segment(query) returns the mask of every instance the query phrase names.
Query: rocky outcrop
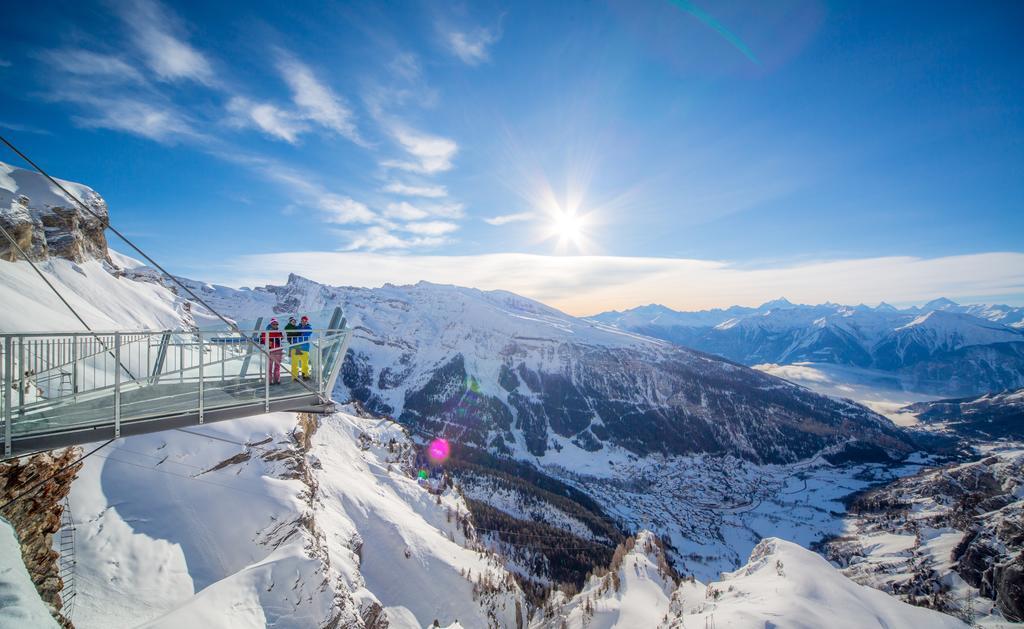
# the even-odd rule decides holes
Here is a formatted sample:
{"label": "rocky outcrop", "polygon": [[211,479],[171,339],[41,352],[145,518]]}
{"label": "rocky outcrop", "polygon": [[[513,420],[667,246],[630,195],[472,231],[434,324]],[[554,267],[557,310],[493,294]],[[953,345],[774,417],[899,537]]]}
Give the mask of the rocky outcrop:
{"label": "rocky outcrop", "polygon": [[[76,262],[107,259],[107,245],[104,231],[108,223],[108,211],[106,203],[98,193],[83,185],[62,181],[61,184],[87,205],[91,212],[85,212],[41,175],[27,170],[16,168],[0,162],[0,224],[33,261],[43,261],[50,257],[61,257]],[[0,237],[0,259],[11,262],[19,259],[20,255],[15,247],[4,237]]]}
{"label": "rocky outcrop", "polygon": [[[61,529],[62,502],[70,490],[72,482],[82,463],[74,463],[81,453],[78,448],[69,449],[35,455],[0,464],[0,501],[4,504],[21,495],[26,495],[2,509],[0,514],[12,524],[20,540],[23,560],[42,600],[50,606],[55,618],[68,628],[72,624],[61,615],[62,603],[60,596],[63,585],[58,566],[59,554],[53,550],[53,535]],[[46,479],[38,488],[33,489],[42,479]]]}
{"label": "rocky outcrop", "polygon": [[[976,613],[986,615],[995,607],[1007,621],[1024,621],[1024,563],[1021,559],[1024,541],[1024,451],[1009,446],[975,462],[930,469],[859,496],[851,505],[851,534],[832,540],[823,546],[826,554],[854,580],[890,592],[910,603],[932,607],[973,622]],[[938,536],[960,537],[952,551],[938,552]],[[970,588],[950,589],[951,572],[955,572]]]}

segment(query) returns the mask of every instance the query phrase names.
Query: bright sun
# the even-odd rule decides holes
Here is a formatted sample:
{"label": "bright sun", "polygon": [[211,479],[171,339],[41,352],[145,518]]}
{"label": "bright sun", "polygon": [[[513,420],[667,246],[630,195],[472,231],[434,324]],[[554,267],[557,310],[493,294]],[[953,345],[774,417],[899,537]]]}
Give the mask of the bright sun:
{"label": "bright sun", "polygon": [[568,243],[579,245],[583,232],[583,218],[573,211],[567,211],[559,209],[553,213],[551,226],[552,234],[558,238],[561,244]]}

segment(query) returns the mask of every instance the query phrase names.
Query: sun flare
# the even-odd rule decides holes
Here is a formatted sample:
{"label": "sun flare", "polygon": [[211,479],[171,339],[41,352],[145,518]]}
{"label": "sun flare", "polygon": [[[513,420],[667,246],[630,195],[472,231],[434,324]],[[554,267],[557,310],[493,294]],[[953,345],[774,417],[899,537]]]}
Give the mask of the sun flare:
{"label": "sun flare", "polygon": [[582,217],[574,211],[557,209],[553,213],[552,218],[551,229],[552,235],[558,238],[560,244],[571,243],[578,246],[583,235],[584,222]]}

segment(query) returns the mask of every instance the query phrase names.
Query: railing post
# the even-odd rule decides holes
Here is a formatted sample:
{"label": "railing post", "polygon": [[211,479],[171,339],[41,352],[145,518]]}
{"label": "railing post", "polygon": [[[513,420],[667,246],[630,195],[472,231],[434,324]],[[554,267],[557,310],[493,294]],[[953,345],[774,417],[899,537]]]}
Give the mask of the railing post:
{"label": "railing post", "polygon": [[3,381],[4,393],[3,399],[4,403],[3,414],[4,412],[4,448],[5,456],[9,457],[12,453],[12,447],[11,443],[12,433],[12,422],[13,416],[12,409],[13,387],[13,358],[12,354],[13,348],[12,337],[4,336],[4,365],[3,363],[4,374]]}
{"label": "railing post", "polygon": [[26,372],[25,365],[24,337],[20,336],[18,338],[18,354],[17,369],[19,374],[18,381],[18,402],[19,408],[23,407],[25,402],[24,398],[25,394],[25,376]]}
{"label": "railing post", "polygon": [[198,412],[199,418],[199,424],[204,424],[204,371],[203,367],[204,357],[204,348],[202,332],[198,330],[197,334],[198,338],[199,358],[198,370],[199,376],[199,384],[198,388],[199,396]]}
{"label": "railing post", "polygon": [[271,369],[269,361],[270,359],[269,355],[270,345],[268,341],[267,346],[268,353],[261,352],[262,362],[266,364],[264,383],[265,409],[265,412],[269,412],[270,408],[270,371]]}
{"label": "railing post", "polygon": [[77,400],[78,386],[78,370],[77,366],[78,354],[78,339],[75,335],[71,337],[72,351],[72,391],[73,399]]}
{"label": "railing post", "polygon": [[322,334],[315,344],[317,349],[316,354],[316,384],[318,393],[323,393],[322,385],[323,379],[323,363],[322,340],[324,335]]}
{"label": "railing post", "polygon": [[115,332],[114,336],[115,366],[114,395],[114,421],[115,419],[114,434],[115,438],[120,438],[121,409],[121,392],[120,388],[121,378],[121,336],[120,332]]}

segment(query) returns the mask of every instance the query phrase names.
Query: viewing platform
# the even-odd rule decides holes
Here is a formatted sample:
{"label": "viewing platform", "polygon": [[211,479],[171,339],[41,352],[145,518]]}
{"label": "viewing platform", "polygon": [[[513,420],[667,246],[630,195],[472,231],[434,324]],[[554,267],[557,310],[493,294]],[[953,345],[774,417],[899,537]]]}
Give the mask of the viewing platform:
{"label": "viewing platform", "polygon": [[[286,336],[278,349],[261,341],[265,319],[259,319],[250,326],[241,326],[243,333],[227,330],[0,333],[0,417],[2,421],[3,459],[51,449],[278,411],[302,411],[321,412],[331,407],[331,395],[351,337],[339,307],[332,311],[311,315],[313,328],[307,341],[290,343]],[[308,345],[309,378],[292,379],[292,350]],[[271,383],[270,368],[279,355],[282,362],[280,384]],[[274,315],[287,322],[287,315]]]}

